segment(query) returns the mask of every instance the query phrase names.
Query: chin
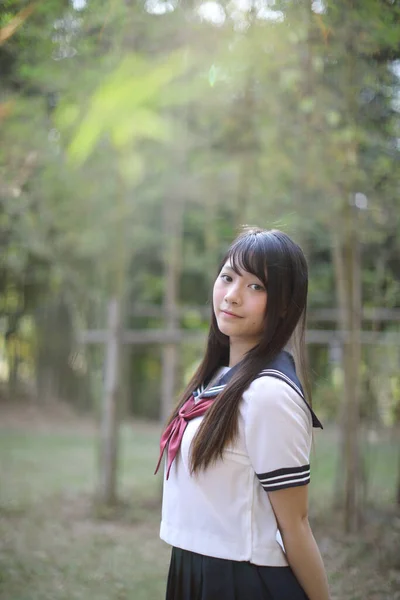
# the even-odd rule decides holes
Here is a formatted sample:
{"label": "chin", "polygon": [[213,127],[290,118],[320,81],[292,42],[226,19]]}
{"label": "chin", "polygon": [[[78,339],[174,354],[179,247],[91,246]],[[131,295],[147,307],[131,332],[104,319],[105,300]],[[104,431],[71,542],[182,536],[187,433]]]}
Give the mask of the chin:
{"label": "chin", "polygon": [[220,327],[218,324],[218,328],[221,333],[227,336],[231,335],[230,334],[228,330],[227,332],[227,328],[223,327]]}
{"label": "chin", "polygon": [[217,320],[217,323],[219,331],[225,335],[229,336],[231,333],[231,328],[226,323],[222,323]]}

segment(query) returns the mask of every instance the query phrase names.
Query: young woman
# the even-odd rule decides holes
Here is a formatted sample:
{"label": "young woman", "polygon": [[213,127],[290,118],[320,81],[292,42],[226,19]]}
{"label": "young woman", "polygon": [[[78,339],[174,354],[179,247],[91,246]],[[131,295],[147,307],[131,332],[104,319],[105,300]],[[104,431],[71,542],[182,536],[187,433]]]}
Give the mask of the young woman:
{"label": "young woman", "polygon": [[307,265],[302,250],[285,234],[276,230],[247,229],[235,240],[223,260],[214,285],[212,318],[205,357],[182,396],[162,436],[160,460],[165,451],[166,458],[161,529],[160,537],[173,547],[167,587],[167,600],[329,600],[329,593],[324,567],[307,518],[307,485],[311,478],[309,461],[313,427],[322,427],[304,394],[292,355],[285,349],[289,344],[298,355],[298,365],[305,364],[304,334],[308,281]]}

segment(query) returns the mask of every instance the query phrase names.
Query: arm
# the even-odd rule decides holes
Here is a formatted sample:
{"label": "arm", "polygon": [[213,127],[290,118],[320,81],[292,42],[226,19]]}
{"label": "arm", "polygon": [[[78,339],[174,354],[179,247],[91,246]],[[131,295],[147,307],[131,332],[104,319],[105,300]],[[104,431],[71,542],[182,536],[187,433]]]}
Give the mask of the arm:
{"label": "arm", "polygon": [[269,498],[276,517],[283,541],[288,562],[301,586],[310,600],[329,600],[330,598],[325,570],[321,556],[310,527],[308,520],[308,502],[307,485],[293,487],[272,492],[268,492]]}
{"label": "arm", "polygon": [[312,420],[304,401],[293,389],[284,382],[270,377],[265,377],[254,381],[248,390],[248,411],[246,417],[246,443],[252,465],[261,485],[268,494],[284,544],[288,562],[300,584],[310,600],[330,600],[326,575],[322,560],[308,522],[308,484],[310,480],[310,467],[309,463],[312,437]]}

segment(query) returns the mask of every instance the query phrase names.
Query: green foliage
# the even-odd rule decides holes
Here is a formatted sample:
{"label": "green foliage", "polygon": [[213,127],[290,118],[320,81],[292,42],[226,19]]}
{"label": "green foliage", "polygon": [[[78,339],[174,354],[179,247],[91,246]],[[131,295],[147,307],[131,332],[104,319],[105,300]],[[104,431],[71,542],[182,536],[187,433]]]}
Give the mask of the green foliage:
{"label": "green foliage", "polygon": [[[70,144],[69,152],[75,164],[81,164],[87,159],[102,136],[108,134],[117,151],[125,151],[127,147],[144,139],[163,140],[168,139],[171,134],[166,119],[162,119],[157,111],[160,104],[162,90],[187,69],[187,65],[182,54],[178,53],[169,57],[160,64],[152,64],[135,55],[125,57],[116,70],[103,80],[89,102],[88,108],[77,131]],[[59,124],[71,123],[77,115],[76,106],[60,106]]]}
{"label": "green foliage", "polygon": [[[363,300],[366,306],[399,307],[398,233],[400,229],[398,125],[398,77],[393,71],[394,60],[399,59],[399,9],[397,4],[370,0],[352,5],[326,0],[324,13],[313,13],[311,3],[277,2],[273,9],[284,15],[272,21],[244,8],[225,7],[226,21],[218,28],[204,18],[200,21],[191,5],[180,5],[166,15],[151,14],[141,7],[114,2],[89,3],[79,12],[66,2],[41,2],[26,22],[0,49],[0,67],[4,73],[0,104],[0,217],[2,261],[0,279],[3,306],[13,306],[12,293],[32,312],[57,293],[66,296],[79,327],[104,327],[104,304],[111,291],[126,294],[127,304],[162,304],[165,287],[164,262],[168,244],[164,220],[179,200],[184,207],[179,300],[188,305],[206,304],[218,259],[242,222],[284,228],[304,246],[311,266],[310,309],[335,306],[336,287],[331,255],[332,234],[340,230],[340,210],[357,193],[363,208],[355,207],[363,258]],[[155,400],[150,414],[156,414],[156,384],[149,380],[154,364],[152,349],[132,360],[132,369],[142,388],[134,402],[144,408],[148,392]],[[205,320],[194,311],[183,320],[184,328],[205,327]],[[329,372],[324,350],[313,351],[315,364]],[[3,25],[15,12],[16,4],[9,1],[1,15]],[[321,403],[335,404],[321,379]],[[2,118],[2,100],[12,99],[11,113]],[[161,325],[149,320],[139,326]]]}

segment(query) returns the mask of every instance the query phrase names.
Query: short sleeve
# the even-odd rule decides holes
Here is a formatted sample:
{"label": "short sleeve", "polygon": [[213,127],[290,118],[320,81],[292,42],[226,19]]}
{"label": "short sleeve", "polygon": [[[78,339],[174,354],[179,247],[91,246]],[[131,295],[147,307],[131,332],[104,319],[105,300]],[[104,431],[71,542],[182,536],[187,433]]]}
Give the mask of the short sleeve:
{"label": "short sleeve", "polygon": [[312,424],[310,412],[303,398],[284,381],[270,376],[264,376],[255,380],[246,391],[243,398],[246,406],[245,423],[245,437],[247,449],[254,470],[262,486],[267,492],[305,485],[310,482],[310,454],[312,439]]}

